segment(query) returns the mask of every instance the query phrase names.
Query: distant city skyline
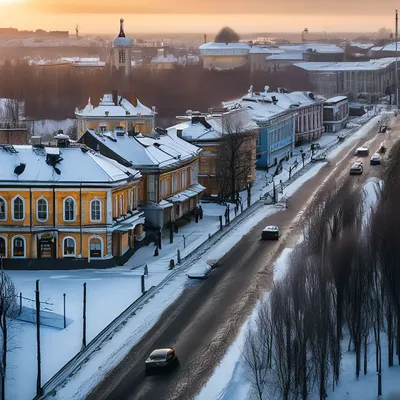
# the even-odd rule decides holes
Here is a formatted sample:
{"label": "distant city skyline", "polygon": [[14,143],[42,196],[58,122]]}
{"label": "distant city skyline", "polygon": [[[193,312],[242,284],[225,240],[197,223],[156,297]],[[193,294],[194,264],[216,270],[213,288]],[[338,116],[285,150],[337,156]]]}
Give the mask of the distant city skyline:
{"label": "distant city skyline", "polygon": [[204,0],[200,3],[193,0],[171,0],[167,3],[160,0],[155,0],[150,4],[125,0],[116,0],[110,3],[87,0],[83,2],[75,0],[0,0],[0,27],[14,27],[20,29],[34,30],[39,28],[47,30],[67,30],[74,34],[75,25],[79,23],[81,34],[99,33],[110,34],[118,31],[119,18],[124,17],[126,32],[147,33],[214,33],[227,24],[240,33],[263,32],[300,32],[306,27],[311,31],[373,32],[384,26],[393,30],[396,0],[385,0],[385,4],[364,0],[335,0],[334,14],[332,4],[327,0],[290,0],[272,3],[262,0],[247,0],[247,2],[231,0]]}

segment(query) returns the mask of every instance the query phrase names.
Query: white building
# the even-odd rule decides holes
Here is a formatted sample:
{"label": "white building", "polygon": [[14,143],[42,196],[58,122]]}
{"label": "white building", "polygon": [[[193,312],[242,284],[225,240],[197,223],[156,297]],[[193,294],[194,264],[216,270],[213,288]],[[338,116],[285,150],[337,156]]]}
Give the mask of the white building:
{"label": "white building", "polygon": [[349,115],[349,104],[347,96],[336,96],[325,101],[323,111],[325,131],[328,132],[337,132],[344,128],[348,119]]}
{"label": "white building", "polygon": [[340,94],[358,97],[361,93],[367,96],[380,96],[394,92],[394,72],[395,58],[381,58],[383,59],[355,62],[308,62],[296,63],[295,66],[308,72],[309,80],[313,85],[315,91],[328,97]]}
{"label": "white building", "polygon": [[123,26],[124,21],[121,17],[120,22],[120,31],[118,36],[112,42],[112,46],[110,52],[109,63],[112,74],[115,71],[122,71],[125,76],[130,76],[132,72],[132,53],[133,39],[126,37]]}
{"label": "white building", "polygon": [[106,94],[101,98],[98,106],[93,106],[89,97],[88,104],[82,109],[76,108],[75,115],[78,121],[78,138],[88,129],[92,129],[99,132],[106,131],[113,131],[120,128],[126,131],[132,131],[138,133],[147,134],[153,131],[156,112],[154,107],[151,109],[144,105],[133,94],[131,102],[119,95],[116,90],[111,94]]}
{"label": "white building", "polygon": [[200,46],[200,51],[203,61],[203,65],[205,69],[231,69],[240,67],[248,62],[248,55],[251,47],[244,43],[219,43],[209,42]]}

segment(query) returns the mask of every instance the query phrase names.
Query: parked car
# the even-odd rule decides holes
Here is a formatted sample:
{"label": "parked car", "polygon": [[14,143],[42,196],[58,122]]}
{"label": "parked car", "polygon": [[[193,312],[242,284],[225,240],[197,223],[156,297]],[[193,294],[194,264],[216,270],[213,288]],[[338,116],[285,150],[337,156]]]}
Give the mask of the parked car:
{"label": "parked car", "polygon": [[276,226],[268,226],[264,228],[261,235],[261,239],[264,240],[278,240],[280,235],[279,232],[279,228]]}
{"label": "parked car", "polygon": [[362,162],[358,161],[351,166],[350,171],[350,175],[361,174],[363,173],[363,166]]}
{"label": "parked car", "polygon": [[155,372],[162,372],[167,371],[179,364],[179,361],[174,350],[170,348],[164,348],[162,349],[157,349],[152,352],[149,356],[145,362],[145,370],[147,376]]}
{"label": "parked car", "polygon": [[359,147],[358,149],[357,147],[355,154],[359,156],[368,156],[369,154],[369,149],[366,147]]}
{"label": "parked car", "polygon": [[192,267],[191,267],[187,273],[187,276],[192,279],[206,279],[210,273],[213,267],[208,264],[199,264]]}
{"label": "parked car", "polygon": [[381,164],[382,160],[382,158],[380,154],[376,153],[374,153],[371,157],[370,161],[370,165],[377,165]]}

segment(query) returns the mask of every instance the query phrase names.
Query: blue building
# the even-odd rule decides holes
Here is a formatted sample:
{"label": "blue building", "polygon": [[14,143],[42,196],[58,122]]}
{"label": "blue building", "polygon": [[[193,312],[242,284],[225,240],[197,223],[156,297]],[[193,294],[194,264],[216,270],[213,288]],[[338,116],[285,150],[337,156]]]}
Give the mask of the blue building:
{"label": "blue building", "polygon": [[282,115],[279,115],[270,119],[264,125],[258,122],[259,128],[259,135],[257,141],[257,146],[256,155],[257,159],[256,163],[257,167],[266,168],[280,162],[280,160],[286,157],[292,153],[295,145],[295,126],[296,116],[294,112],[289,112]]}

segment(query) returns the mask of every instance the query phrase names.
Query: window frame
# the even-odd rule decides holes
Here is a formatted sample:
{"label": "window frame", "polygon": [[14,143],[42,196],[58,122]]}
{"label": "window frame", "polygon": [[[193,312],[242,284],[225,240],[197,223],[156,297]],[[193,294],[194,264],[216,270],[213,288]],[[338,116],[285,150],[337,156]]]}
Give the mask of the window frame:
{"label": "window frame", "polygon": [[8,254],[8,245],[7,238],[5,236],[1,235],[0,236],[0,241],[1,239],[4,240],[5,245],[4,249],[5,247],[5,253],[3,257],[6,258],[7,258]]}
{"label": "window frame", "polygon": [[[62,245],[63,258],[76,258],[76,240],[74,237],[70,236],[67,236],[63,238],[63,247]],[[74,243],[74,253],[72,254],[66,254],[65,249],[67,248],[65,247],[67,239],[71,239]]]}
{"label": "window frame", "polygon": [[[26,239],[24,236],[18,235],[16,235],[12,237],[11,244],[12,258],[26,259]],[[16,256],[14,253],[14,241],[16,240],[19,239],[23,241],[24,256]]]}
{"label": "window frame", "polygon": [[[63,200],[63,221],[68,223],[69,222],[75,222],[76,220],[77,213],[76,212],[77,207],[76,206],[76,200],[71,196],[69,196],[64,199]],[[72,200],[74,208],[73,209],[73,219],[66,219],[66,203],[68,200]]]}
{"label": "window frame", "polygon": [[[36,217],[37,221],[42,222],[47,222],[49,218],[49,205],[48,200],[44,197],[42,196],[38,198],[36,202]],[[39,201],[41,201],[42,199],[45,203],[46,207],[46,218],[39,218]]]}
{"label": "window frame", "polygon": [[[102,220],[102,202],[101,200],[97,198],[93,198],[90,202],[90,221],[93,222],[101,222]],[[99,217],[98,219],[94,219],[93,216],[93,206],[95,202],[98,202],[99,204],[99,208],[98,213],[99,211]]]}
{"label": "window frame", "polygon": [[[24,221],[26,217],[25,206],[25,199],[21,196],[18,193],[12,200],[12,204],[11,202],[12,208],[11,207],[12,216],[12,220],[15,221],[20,222]],[[19,198],[22,202],[23,212],[23,218],[19,219],[15,218],[15,201],[18,200]]]}
{"label": "window frame", "polygon": [[[104,244],[103,240],[100,236],[94,235],[88,238],[88,258],[89,262],[92,258],[95,259],[103,259],[104,257]],[[101,256],[99,257],[91,257],[91,241],[94,239],[96,239],[100,241],[101,249]]]}
{"label": "window frame", "polygon": [[1,200],[4,204],[4,218],[0,218],[0,221],[7,221],[7,200],[2,196],[0,196],[0,202]]}

